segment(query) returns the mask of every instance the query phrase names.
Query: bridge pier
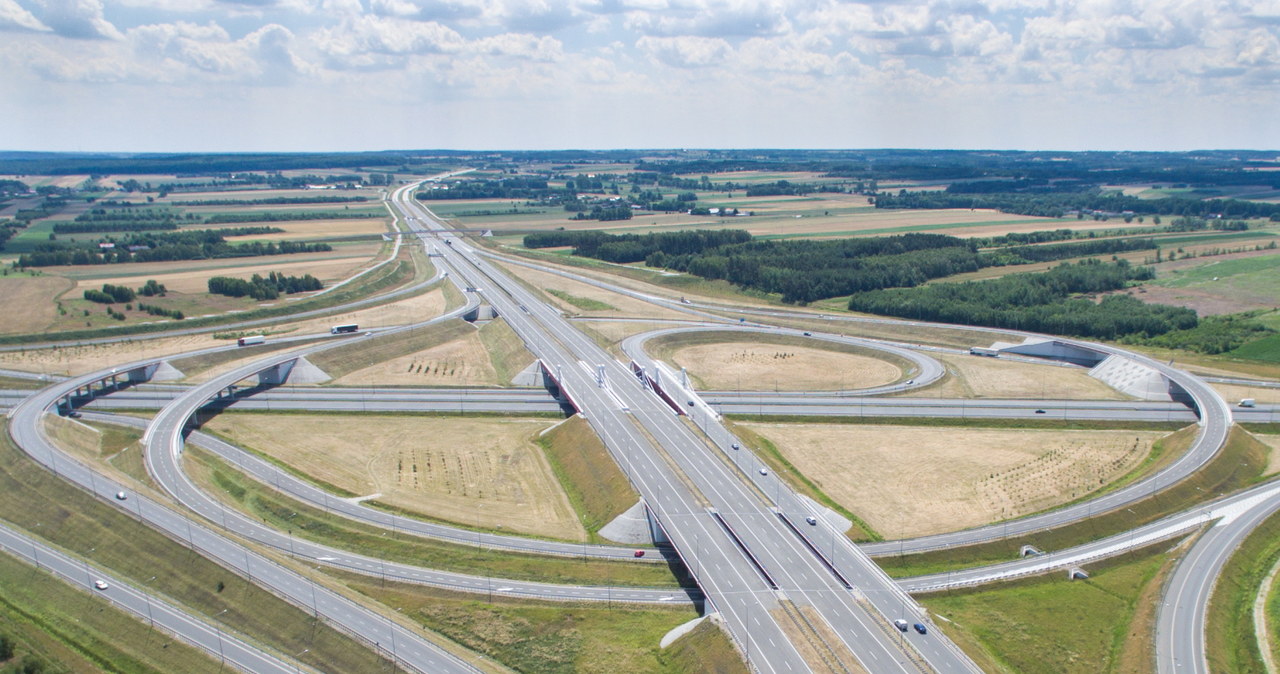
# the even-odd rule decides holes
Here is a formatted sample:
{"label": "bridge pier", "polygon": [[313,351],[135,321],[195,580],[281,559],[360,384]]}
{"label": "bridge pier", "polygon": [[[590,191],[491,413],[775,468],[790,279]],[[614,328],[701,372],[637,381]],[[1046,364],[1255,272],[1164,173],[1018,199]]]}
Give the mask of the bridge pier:
{"label": "bridge pier", "polygon": [[297,362],[295,358],[277,364],[261,371],[257,375],[258,381],[260,385],[281,385],[285,383],[294,367]]}

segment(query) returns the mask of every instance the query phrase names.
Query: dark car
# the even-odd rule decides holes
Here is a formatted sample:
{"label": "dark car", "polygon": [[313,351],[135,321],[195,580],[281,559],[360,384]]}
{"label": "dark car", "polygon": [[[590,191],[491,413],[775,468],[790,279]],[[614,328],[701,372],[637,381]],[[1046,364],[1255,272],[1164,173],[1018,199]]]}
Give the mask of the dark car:
{"label": "dark car", "polygon": [[925,625],[921,623],[916,623],[912,626],[918,633],[923,634],[927,634],[927,629]]}
{"label": "dark car", "polygon": [[1036,409],[1035,412],[1035,414],[1044,414],[1047,412],[1043,409]]}

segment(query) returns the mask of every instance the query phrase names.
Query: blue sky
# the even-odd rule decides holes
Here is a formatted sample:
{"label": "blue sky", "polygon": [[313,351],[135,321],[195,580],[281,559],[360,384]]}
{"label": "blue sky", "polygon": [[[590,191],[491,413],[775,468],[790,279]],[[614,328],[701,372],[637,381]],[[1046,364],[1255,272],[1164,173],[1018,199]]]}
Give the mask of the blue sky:
{"label": "blue sky", "polygon": [[88,151],[298,151],[430,148],[487,149],[718,147],[1088,149],[1175,150],[1205,148],[1280,149],[1280,0],[882,0],[870,2],[815,0],[0,0],[0,149]]}

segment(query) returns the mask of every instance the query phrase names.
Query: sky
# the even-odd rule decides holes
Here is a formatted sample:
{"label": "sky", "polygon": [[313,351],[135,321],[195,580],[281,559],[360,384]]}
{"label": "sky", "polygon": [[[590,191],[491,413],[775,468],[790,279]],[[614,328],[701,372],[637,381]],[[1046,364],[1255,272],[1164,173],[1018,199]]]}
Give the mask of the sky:
{"label": "sky", "polygon": [[891,148],[1098,150],[1280,149],[1280,0],[496,0],[0,0],[0,150],[155,152],[673,148]]}

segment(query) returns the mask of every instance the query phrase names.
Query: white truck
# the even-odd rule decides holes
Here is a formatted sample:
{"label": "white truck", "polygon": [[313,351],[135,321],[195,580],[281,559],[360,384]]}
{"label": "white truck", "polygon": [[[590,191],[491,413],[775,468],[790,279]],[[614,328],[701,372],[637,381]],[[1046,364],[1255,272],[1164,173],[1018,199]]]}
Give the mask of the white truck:
{"label": "white truck", "polygon": [[240,347],[252,345],[263,344],[266,338],[262,335],[254,335],[239,338],[237,341]]}
{"label": "white truck", "polygon": [[1255,399],[1251,398],[1244,398],[1239,401],[1238,406],[1245,408],[1254,408],[1256,404]]}

